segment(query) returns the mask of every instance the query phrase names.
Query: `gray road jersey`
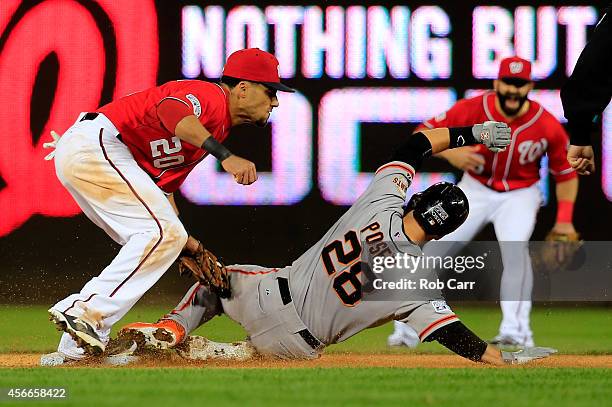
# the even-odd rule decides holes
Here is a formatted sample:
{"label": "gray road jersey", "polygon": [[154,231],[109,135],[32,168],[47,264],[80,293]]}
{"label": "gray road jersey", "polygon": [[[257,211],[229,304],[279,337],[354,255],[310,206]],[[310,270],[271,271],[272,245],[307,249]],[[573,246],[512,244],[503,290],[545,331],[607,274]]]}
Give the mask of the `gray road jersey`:
{"label": "gray road jersey", "polygon": [[416,256],[422,256],[421,249],[407,238],[402,228],[403,208],[407,190],[413,179],[414,169],[404,162],[391,162],[378,169],[373,180],[367,189],[344,215],[331,227],[324,237],[300,257],[290,267],[290,287],[297,311],[305,324],[315,336],[325,344],[340,342],[363,330],[395,319],[408,323],[423,339],[436,329],[457,320],[439,293],[429,301],[360,301],[360,294],[351,281],[351,274],[356,275],[360,270],[360,262],[363,254],[361,243],[374,234],[383,233],[382,241],[389,242],[390,255],[401,252]]}

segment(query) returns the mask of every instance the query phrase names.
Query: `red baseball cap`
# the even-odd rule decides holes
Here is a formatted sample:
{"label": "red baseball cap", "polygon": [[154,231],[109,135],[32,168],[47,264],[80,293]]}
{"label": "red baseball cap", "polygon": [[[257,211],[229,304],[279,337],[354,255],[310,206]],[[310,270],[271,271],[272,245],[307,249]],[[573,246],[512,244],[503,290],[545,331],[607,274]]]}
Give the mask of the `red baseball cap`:
{"label": "red baseball cap", "polygon": [[260,83],[273,89],[286,92],[295,92],[295,90],[281,83],[278,72],[278,68],[279,62],[275,56],[258,48],[249,48],[236,51],[229,56],[227,60],[223,71],[223,75],[243,80]]}
{"label": "red baseball cap", "polygon": [[514,78],[521,79],[527,81],[531,81],[531,63],[528,61],[519,57],[513,56],[515,57],[511,57],[503,59],[500,64],[499,69],[498,79],[510,78]]}

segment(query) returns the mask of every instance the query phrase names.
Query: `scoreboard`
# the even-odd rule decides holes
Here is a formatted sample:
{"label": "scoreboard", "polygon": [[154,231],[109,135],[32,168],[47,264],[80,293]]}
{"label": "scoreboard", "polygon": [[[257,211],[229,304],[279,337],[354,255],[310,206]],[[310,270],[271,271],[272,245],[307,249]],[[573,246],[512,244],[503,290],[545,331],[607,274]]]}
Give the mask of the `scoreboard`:
{"label": "scoreboard", "polygon": [[[189,214],[201,206],[266,206],[268,218],[277,216],[274,208],[305,205],[310,214],[324,207],[350,205],[368,185],[374,167],[372,156],[386,156],[378,151],[392,148],[389,137],[396,141],[423,120],[442,113],[460,99],[490,88],[502,58],[516,54],[532,61],[536,88],[530,96],[564,122],[559,92],[606,5],[580,1],[535,6],[529,2],[399,2],[372,2],[364,5],[341,2],[221,2],[129,0],[62,0],[28,1],[2,0],[0,8],[0,127],[4,142],[0,144],[0,238],[16,231],[32,217],[63,218],[79,215],[80,209],[56,179],[52,163],[43,161],[43,145],[52,129],[62,133],[74,122],[79,112],[90,111],[118,97],[174,79],[219,80],[226,57],[238,48],[257,47],[274,53],[280,62],[279,73],[284,82],[298,90],[295,94],[279,93],[280,107],[274,110],[268,130],[240,129],[230,138],[240,156],[257,161],[259,180],[248,188],[235,183],[212,158],[204,161],[190,174],[180,191]],[[612,200],[612,109],[608,109],[601,119],[602,132],[600,189]],[[448,167],[434,168],[416,175],[414,191],[440,180],[455,180],[456,174]],[[545,159],[542,165],[542,192],[549,194]]]}

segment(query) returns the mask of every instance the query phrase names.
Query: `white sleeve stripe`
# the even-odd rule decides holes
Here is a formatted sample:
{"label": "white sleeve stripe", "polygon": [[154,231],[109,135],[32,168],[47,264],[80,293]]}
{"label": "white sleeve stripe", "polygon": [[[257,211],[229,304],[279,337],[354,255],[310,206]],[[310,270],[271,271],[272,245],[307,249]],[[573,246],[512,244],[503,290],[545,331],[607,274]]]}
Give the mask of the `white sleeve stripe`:
{"label": "white sleeve stripe", "polygon": [[403,170],[409,173],[411,177],[414,177],[415,173],[415,171],[413,167],[406,163],[399,161],[395,161],[388,163],[380,167],[376,170],[376,174],[377,174],[385,169],[393,167],[402,169]]}
{"label": "white sleeve stripe", "polygon": [[423,125],[429,128],[430,129],[434,129],[434,126],[430,123],[428,122],[430,121],[427,121],[423,122]]}
{"label": "white sleeve stripe", "polygon": [[178,98],[174,97],[164,97],[160,102],[160,103],[164,101],[162,100],[170,99],[179,101],[186,105],[187,107],[191,109],[192,107],[184,101]]}
{"label": "white sleeve stripe", "polygon": [[460,319],[454,314],[450,314],[432,323],[422,331],[419,335],[419,339],[423,342],[425,338],[435,331],[440,328],[451,323],[458,321]]}
{"label": "white sleeve stripe", "polygon": [[575,171],[571,167],[564,170],[558,172],[551,169],[549,169],[549,172],[554,175],[563,175],[568,174]]}

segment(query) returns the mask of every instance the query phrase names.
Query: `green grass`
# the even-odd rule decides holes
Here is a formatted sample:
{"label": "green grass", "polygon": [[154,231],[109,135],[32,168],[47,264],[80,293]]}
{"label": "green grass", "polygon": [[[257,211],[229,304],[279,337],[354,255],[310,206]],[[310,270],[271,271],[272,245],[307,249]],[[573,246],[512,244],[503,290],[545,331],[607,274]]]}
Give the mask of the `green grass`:
{"label": "green grass", "polygon": [[[369,406],[378,405],[401,406],[535,406],[576,406],[607,405],[612,398],[612,369],[556,368],[518,368],[508,369],[427,369],[371,368],[219,369],[192,368],[126,369],[75,368],[71,369],[33,368],[0,369],[0,389],[15,387],[66,387],[69,399],[44,404],[82,406],[176,405],[245,406]],[[562,353],[579,353],[583,354],[612,353],[612,314],[608,308],[539,308],[534,309],[532,320],[537,342],[544,345],[557,347]],[[0,305],[0,352],[49,352],[56,347],[59,335],[47,319],[45,306],[20,307]],[[386,338],[393,328],[388,324],[361,333],[343,343],[329,348],[326,352],[379,353],[404,353],[413,351],[386,348]],[[496,335],[500,314],[496,307],[465,307],[454,307],[466,324],[485,339]],[[243,338],[245,333],[238,325],[224,317],[216,318],[196,332],[219,341],[230,341]],[[167,307],[137,306],[114,329],[134,320],[155,321]],[[422,344],[416,352],[437,353],[446,351],[437,344]],[[0,406],[22,404],[24,402],[8,402],[0,396]]]}
{"label": "green grass", "polygon": [[61,403],[50,403],[54,405],[89,406],[174,405],[231,406],[316,406],[321,405],[344,406],[404,405],[411,406],[526,406],[581,406],[606,405],[612,397],[612,377],[608,369],[378,369],[373,368],[261,369],[39,369],[0,370],[0,388],[15,387],[66,387],[69,398]]}
{"label": "green grass", "polygon": [[[558,348],[562,353],[585,354],[612,353],[612,313],[610,309],[601,307],[571,308],[535,308],[532,317],[532,324],[537,344]],[[47,319],[46,307],[38,306],[19,307],[0,305],[0,353],[13,352],[48,352],[54,350],[59,338],[59,334]],[[387,349],[386,337],[392,330],[391,324],[364,331],[345,342],[328,348],[326,352],[383,353],[404,353],[408,350]],[[496,334],[500,318],[500,313],[497,307],[472,307],[455,307],[455,311],[470,328],[483,338],[491,338]],[[245,334],[242,328],[225,317],[217,317],[196,332],[217,341],[231,341],[244,338]],[[121,321],[115,325],[115,329],[120,328],[123,324],[134,321],[154,321],[168,309],[160,307],[137,306]],[[435,343],[426,343],[418,347],[418,352],[434,353],[447,352],[442,347]]]}

